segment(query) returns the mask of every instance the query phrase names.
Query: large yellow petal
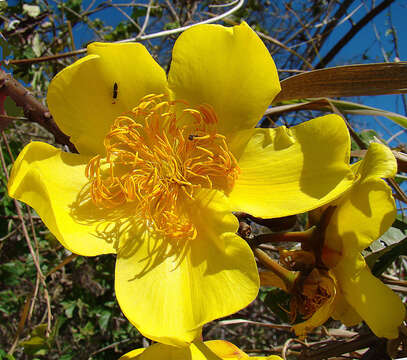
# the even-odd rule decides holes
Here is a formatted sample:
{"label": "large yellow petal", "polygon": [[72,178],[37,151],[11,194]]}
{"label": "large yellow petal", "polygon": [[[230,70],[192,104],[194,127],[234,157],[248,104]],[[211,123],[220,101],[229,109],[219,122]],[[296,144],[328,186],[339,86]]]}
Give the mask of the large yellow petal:
{"label": "large yellow petal", "polygon": [[146,349],[136,349],[122,356],[119,360],[164,360],[218,360],[222,359],[233,360],[250,359],[277,360],[282,360],[281,357],[274,355],[267,357],[250,357],[230,342],[223,340],[211,340],[203,343],[200,341],[193,343],[188,347],[179,348],[167,345],[157,343]]}
{"label": "large yellow petal", "polygon": [[225,340],[212,340],[208,341],[205,341],[205,345],[212,350],[215,354],[223,359],[231,359],[229,360],[238,359],[253,359],[274,360],[282,360],[282,358],[278,356],[274,355],[267,357],[250,357],[236,346],[233,344]]}
{"label": "large yellow petal", "polygon": [[180,244],[168,245],[167,239],[159,239],[152,234],[140,231],[132,246],[126,246],[118,252],[116,267],[116,295],[122,310],[126,316],[139,330],[142,334],[156,341],[172,345],[184,345],[200,336],[201,327],[206,323],[220,317],[236,312],[250,303],[257,295],[259,284],[258,273],[253,255],[247,243],[235,234],[238,227],[237,219],[232,215],[227,198],[221,193],[216,191],[202,190],[195,201],[187,204],[189,215],[197,227],[198,236],[184,245]]}
{"label": "large yellow petal", "polygon": [[[47,100],[50,111],[61,130],[72,138],[71,139],[81,154],[104,154],[103,140],[115,118],[124,112],[131,110],[143,96],[153,93],[167,93],[166,78],[165,72],[154,60],[143,45],[135,43],[123,44],[93,43],[88,46],[89,55],[81,59],[59,72],[51,82],[48,91]],[[115,82],[117,86],[117,99],[113,99],[113,91]]]}
{"label": "large yellow petal", "polygon": [[354,326],[358,324],[363,320],[360,316],[354,309],[346,300],[341,292],[339,285],[338,285],[335,302],[334,310],[332,314],[332,318],[336,320],[340,320],[343,324],[349,327]]}
{"label": "large yellow petal", "polygon": [[215,353],[222,358],[226,358],[243,359],[248,358],[248,355],[246,354],[236,346],[233,344],[225,340],[211,340],[205,342],[205,345],[209,348]]}
{"label": "large yellow petal", "polygon": [[397,163],[395,158],[390,149],[386,146],[382,144],[376,143],[371,143],[365,156],[361,162],[358,168],[358,173],[362,182],[364,182],[372,180],[376,180],[380,178],[389,178],[394,177],[397,172]]}
{"label": "large yellow petal", "polygon": [[[325,246],[331,250],[341,254],[342,257],[350,256],[352,257],[367,247],[378,238],[391,226],[394,221],[396,213],[396,208],[390,187],[383,180],[370,178],[365,181],[360,181],[346,194],[338,201],[337,206],[327,227],[325,238]],[[324,257],[326,265],[332,267],[336,263],[331,263]]]}
{"label": "large yellow petal", "polygon": [[49,229],[57,238],[64,247],[77,254],[90,256],[116,252],[114,241],[98,235],[104,226],[104,218],[89,200],[79,206],[80,200],[79,194],[84,188],[88,181],[85,175],[85,167],[89,159],[82,155],[66,153],[45,143],[39,142],[32,142],[24,148],[18,157],[13,167],[8,185],[9,196],[20,200],[34,208]]}
{"label": "large yellow petal", "polygon": [[127,360],[140,359],[139,355],[145,351],[147,349],[143,348],[137,348],[139,349],[135,349],[127,353],[122,356],[121,356],[119,360]]}
{"label": "large yellow petal", "polygon": [[136,349],[122,356],[119,360],[136,360],[134,359],[143,360],[191,360],[222,360],[201,342],[197,342],[185,347],[177,347],[159,343],[154,344],[146,349]]}
{"label": "large yellow petal", "polygon": [[[375,277],[365,265],[363,269],[355,269],[356,262],[365,262],[360,254],[356,259],[349,259],[343,265],[340,270],[334,270],[336,277],[339,281],[341,290],[344,296],[347,301],[367,324],[374,333],[379,337],[394,338],[398,338],[398,329],[405,317],[405,308],[399,296]],[[357,272],[352,276],[349,274]]]}
{"label": "large yellow petal", "polygon": [[213,107],[219,119],[219,131],[226,135],[233,131],[254,127],[280,89],[278,76],[275,65],[267,49],[260,39],[245,22],[240,25],[229,28],[218,25],[202,25],[194,27],[182,33],[174,45],[172,61],[169,76],[169,86],[177,99],[185,99],[194,106],[204,103],[209,104]]}
{"label": "large yellow petal", "polygon": [[353,182],[353,174],[349,166],[350,139],[346,126],[341,118],[336,115],[327,115],[301,124],[290,129],[283,127],[272,129],[254,129],[240,132],[230,144],[233,154],[237,157],[241,172],[229,197],[234,204],[236,210],[244,211],[258,217],[281,217],[304,212],[313,209],[333,200],[349,188]]}

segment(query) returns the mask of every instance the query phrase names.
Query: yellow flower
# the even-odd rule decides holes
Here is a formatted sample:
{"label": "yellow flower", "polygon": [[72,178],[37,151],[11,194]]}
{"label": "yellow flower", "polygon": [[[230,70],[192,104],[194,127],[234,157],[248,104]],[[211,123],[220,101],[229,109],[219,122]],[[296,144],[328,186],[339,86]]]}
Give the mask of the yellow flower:
{"label": "yellow flower", "polygon": [[[284,251],[280,254],[282,263],[291,270],[301,270],[297,273],[279,269],[281,275],[279,280],[275,275],[277,271],[261,273],[261,284],[266,285],[275,285],[292,294],[291,309],[293,317],[299,311],[307,320],[292,327],[298,336],[304,336],[314,328],[321,325],[331,316],[349,326],[353,326],[364,320],[374,333],[379,337],[394,338],[398,337],[398,329],[405,317],[405,308],[400,298],[370,272],[361,252],[382,235],[394,222],[396,210],[391,190],[382,178],[387,178],[395,175],[397,168],[395,158],[388,148],[380,144],[372,143],[364,159],[352,166],[355,176],[355,182],[351,189],[338,199],[310,213],[311,223],[319,226],[312,234],[310,241],[302,244],[303,250]],[[281,281],[282,277],[290,280],[287,284]]]}
{"label": "yellow flower", "polygon": [[198,341],[193,343],[188,347],[181,348],[157,343],[146,349],[142,348],[134,350],[122,356],[119,360],[154,360],[158,359],[175,360],[220,360],[224,359],[237,360],[252,359],[275,360],[282,360],[280,356],[273,355],[266,357],[251,357],[238,348],[233,344],[224,340],[213,340],[204,342]]}
{"label": "yellow flower", "polygon": [[254,127],[280,88],[276,68],[265,46],[246,23],[230,28],[214,25],[196,26],[183,33],[174,46],[168,82],[164,71],[140,43],[120,44],[94,43],[88,46],[88,55],[57,74],[50,84],[47,99],[50,110],[60,128],[70,136],[80,154],[66,153],[45,143],[33,142],[22,151],[13,168],[8,187],[10,195],[32,206],[61,244],[74,253],[87,256],[116,253],[115,291],[119,303],[126,317],[148,338],[171,345],[181,345],[196,339],[205,323],[237,311],[249,304],[257,295],[259,283],[255,260],[247,243],[237,236],[238,223],[231,210],[249,212],[256,216],[285,216],[313,209],[336,198],[351,185],[353,176],[348,164],[350,139],[345,125],[338,115],[328,115],[292,128],[262,129]]}
{"label": "yellow flower", "polygon": [[364,159],[352,166],[358,180],[348,193],[333,204],[336,208],[326,229],[322,260],[330,268],[338,283],[339,292],[335,301],[335,308],[332,317],[340,320],[348,326],[356,325],[362,318],[378,337],[394,338],[398,337],[398,329],[405,317],[405,308],[399,296],[372,274],[360,252],[381,236],[395,221],[396,209],[391,189],[382,178],[393,177],[397,171],[396,159],[388,148],[380,144],[372,143]]}

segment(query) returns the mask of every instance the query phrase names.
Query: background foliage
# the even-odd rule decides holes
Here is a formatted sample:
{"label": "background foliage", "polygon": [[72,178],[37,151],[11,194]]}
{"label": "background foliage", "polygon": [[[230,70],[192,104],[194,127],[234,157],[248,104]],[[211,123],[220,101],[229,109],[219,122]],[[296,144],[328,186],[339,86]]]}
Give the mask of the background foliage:
{"label": "background foliage", "polygon": [[[115,300],[113,282],[114,256],[102,256],[90,258],[76,257],[63,248],[42,223],[34,211],[8,197],[6,191],[7,178],[14,159],[25,144],[32,140],[41,140],[67,148],[67,144],[54,137],[52,132],[40,125],[8,96],[5,101],[6,116],[0,122],[2,148],[1,156],[0,219],[0,359],[116,359],[127,351],[149,344],[123,316]],[[150,36],[165,30],[172,30],[220,15],[236,6],[238,2],[178,0],[152,1],[44,1],[2,1],[0,5],[2,69],[24,85],[44,106],[48,83],[56,73],[83,55],[83,47],[91,41],[117,41],[132,38],[143,43],[164,68],[168,70],[173,45],[178,33]],[[233,25],[245,20],[262,38],[276,62],[281,79],[307,71],[335,65],[380,62],[396,62],[400,61],[399,32],[393,22],[394,12],[407,10],[405,1],[384,0],[380,2],[356,0],[295,0],[273,1],[247,0],[244,5],[218,23]],[[203,331],[205,339],[225,338],[253,354],[285,353],[289,358],[318,359],[341,354],[340,350],[328,350],[353,341],[353,351],[367,346],[360,339],[372,338],[370,350],[385,358],[383,347],[363,325],[353,329],[346,329],[333,321],[327,323],[327,330],[318,330],[308,339],[312,345],[307,353],[303,344],[292,341],[286,314],[287,295],[275,289],[262,289],[259,298],[250,307],[228,318],[208,324]],[[353,135],[355,158],[371,139],[379,139],[398,151],[400,170],[393,187],[399,211],[398,218],[392,229],[366,251],[367,260],[375,275],[379,276],[404,298],[407,292],[405,277],[407,265],[407,253],[404,182],[407,161],[403,157],[406,139],[407,111],[405,95],[394,95],[385,103],[374,100],[376,110],[368,109],[358,104],[372,105],[372,98],[345,98],[353,103],[334,102],[335,108],[347,117],[355,131]],[[293,125],[333,109],[326,103],[287,111],[277,107],[264,116],[262,126]],[[352,57],[344,58],[341,50],[361,35],[367,26],[375,30],[374,41],[355,49]],[[265,230],[259,224],[244,219],[253,232]],[[391,82],[382,93],[391,94],[399,92]],[[381,105],[400,114],[391,114],[380,109]],[[385,21],[377,21],[378,14],[386,14]],[[355,353],[350,358],[362,358],[368,356]],[[329,351],[321,355],[321,346]]]}

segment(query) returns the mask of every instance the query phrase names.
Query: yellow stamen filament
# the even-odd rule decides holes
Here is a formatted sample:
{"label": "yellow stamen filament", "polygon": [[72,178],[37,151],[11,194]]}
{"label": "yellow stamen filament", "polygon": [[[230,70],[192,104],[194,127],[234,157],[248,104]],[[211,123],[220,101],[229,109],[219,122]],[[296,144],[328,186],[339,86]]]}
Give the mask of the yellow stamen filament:
{"label": "yellow stamen filament", "polygon": [[236,159],[229,150],[224,136],[217,133],[217,119],[214,111],[209,105],[202,105],[195,109],[185,109],[176,117],[175,104],[188,104],[183,101],[167,101],[164,95],[151,94],[143,98],[138,105],[128,113],[117,117],[104,141],[106,157],[96,156],[89,161],[85,173],[90,181],[90,196],[96,205],[103,208],[115,208],[128,203],[134,203],[134,215],[144,220],[145,224],[169,238],[174,240],[193,239],[197,236],[195,227],[182,203],[195,199],[196,192],[201,188],[218,189],[227,193],[231,190],[239,173]]}

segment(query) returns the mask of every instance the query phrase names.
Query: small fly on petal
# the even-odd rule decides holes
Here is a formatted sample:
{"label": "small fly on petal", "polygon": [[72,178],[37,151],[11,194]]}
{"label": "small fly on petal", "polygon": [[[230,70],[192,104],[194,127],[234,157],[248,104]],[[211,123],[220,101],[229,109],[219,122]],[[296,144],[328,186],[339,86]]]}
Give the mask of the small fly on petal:
{"label": "small fly on petal", "polygon": [[118,84],[115,82],[113,86],[113,96],[112,94],[113,99],[112,104],[115,104],[116,102],[117,97],[118,99]]}

